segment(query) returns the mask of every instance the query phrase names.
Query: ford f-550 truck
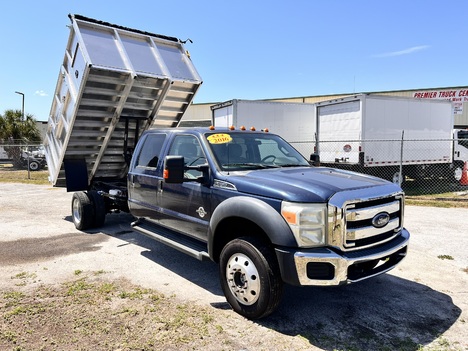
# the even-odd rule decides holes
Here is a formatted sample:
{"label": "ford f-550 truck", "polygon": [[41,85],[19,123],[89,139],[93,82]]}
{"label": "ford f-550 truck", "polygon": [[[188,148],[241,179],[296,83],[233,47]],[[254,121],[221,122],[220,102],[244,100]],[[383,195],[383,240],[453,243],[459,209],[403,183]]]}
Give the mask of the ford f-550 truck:
{"label": "ford f-550 truck", "polygon": [[[128,75],[123,69],[113,72],[114,68],[86,64],[82,66],[91,71],[83,75],[81,70],[70,69],[67,64],[73,61],[67,53],[53,106],[45,145],[52,184],[74,191],[71,207],[73,221],[77,229],[83,230],[104,225],[106,214],[118,211],[128,211],[134,216],[133,229],[200,260],[208,259],[218,263],[221,285],[227,300],[235,311],[250,319],[262,318],[273,312],[281,301],[283,283],[304,286],[336,286],[360,281],[390,271],[406,256],[409,236],[403,225],[404,195],[399,186],[381,179],[341,170],[313,166],[296,150],[282,138],[265,130],[257,131],[244,128],[172,128],[177,122],[178,117],[165,128],[148,128],[158,123],[160,112],[168,109],[156,107],[172,104],[171,113],[179,116],[201,82],[192,68],[184,70],[192,78],[175,81],[164,90],[164,79],[175,79],[138,72]],[[80,50],[68,50],[73,54],[83,50],[86,43],[76,32],[85,28],[87,38],[100,39],[104,34],[93,35],[93,31],[103,31],[116,39],[112,45],[123,37],[148,43],[153,51],[163,44],[171,47],[184,64],[191,66],[191,62],[185,58],[180,42],[158,37],[147,39],[148,33],[136,32],[83,18],[71,17],[73,24],[71,46]],[[177,98],[166,93],[175,87],[181,92]],[[62,82],[71,82],[70,89],[64,89]],[[118,86],[115,95],[110,91]],[[153,46],[154,41],[165,41]],[[90,48],[101,50],[101,45]],[[82,88],[75,90],[74,83]]]}

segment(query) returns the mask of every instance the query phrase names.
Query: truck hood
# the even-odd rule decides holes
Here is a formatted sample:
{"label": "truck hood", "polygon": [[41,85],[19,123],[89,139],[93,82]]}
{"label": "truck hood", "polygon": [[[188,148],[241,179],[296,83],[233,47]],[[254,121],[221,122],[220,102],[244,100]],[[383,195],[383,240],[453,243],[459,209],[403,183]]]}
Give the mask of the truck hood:
{"label": "truck hood", "polygon": [[[267,169],[244,172],[232,172],[223,179],[229,182],[236,186],[237,190],[242,193],[287,200],[293,202],[325,202],[336,193],[341,191],[352,190],[381,186],[390,184],[389,182],[382,179],[358,173],[322,167],[302,167],[298,168],[289,168]],[[394,189],[399,189],[396,185]]]}

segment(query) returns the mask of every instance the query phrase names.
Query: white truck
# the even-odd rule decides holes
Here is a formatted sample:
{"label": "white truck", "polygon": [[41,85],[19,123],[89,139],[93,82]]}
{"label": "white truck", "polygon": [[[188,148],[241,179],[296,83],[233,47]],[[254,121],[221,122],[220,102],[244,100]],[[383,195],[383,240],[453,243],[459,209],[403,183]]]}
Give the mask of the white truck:
{"label": "white truck", "polygon": [[316,131],[315,104],[262,101],[234,99],[211,106],[212,114],[212,122],[215,127],[223,127],[225,128],[233,126],[250,128],[254,123],[258,128],[266,129],[280,135],[290,143],[293,143],[295,148],[306,157],[310,157],[310,143],[297,143],[306,140],[310,141]]}
{"label": "white truck", "polygon": [[465,158],[466,149],[457,143],[458,152],[455,158],[453,136],[453,114],[451,102],[444,100],[429,100],[375,95],[359,94],[354,96],[316,103],[317,138],[316,151],[319,155],[322,164],[337,168],[342,168],[384,177],[395,182],[400,182],[406,175],[414,179],[420,179],[428,177],[447,177],[459,179]]}

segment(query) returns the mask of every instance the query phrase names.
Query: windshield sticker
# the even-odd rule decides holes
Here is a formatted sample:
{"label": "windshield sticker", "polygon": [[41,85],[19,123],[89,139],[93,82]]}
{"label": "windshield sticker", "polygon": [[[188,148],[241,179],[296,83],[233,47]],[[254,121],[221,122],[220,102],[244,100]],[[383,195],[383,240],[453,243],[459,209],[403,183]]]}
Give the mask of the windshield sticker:
{"label": "windshield sticker", "polygon": [[208,142],[211,144],[221,144],[228,143],[232,141],[232,137],[228,134],[223,133],[219,133],[217,134],[213,134],[207,137]]}

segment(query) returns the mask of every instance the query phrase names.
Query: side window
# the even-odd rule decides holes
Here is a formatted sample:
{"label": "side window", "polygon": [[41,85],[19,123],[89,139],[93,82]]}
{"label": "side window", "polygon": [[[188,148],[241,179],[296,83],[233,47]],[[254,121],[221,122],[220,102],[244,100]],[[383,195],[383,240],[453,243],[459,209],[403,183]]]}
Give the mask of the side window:
{"label": "side window", "polygon": [[155,171],[158,165],[159,160],[163,145],[166,138],[166,134],[149,134],[146,138],[137,159],[135,167],[137,171],[141,171],[142,172],[146,170]]}
{"label": "side window", "polygon": [[[194,136],[188,135],[179,135],[175,137],[170,149],[169,155],[176,155],[184,157],[184,161],[186,166],[193,166],[200,165],[206,163],[206,158],[202,150],[199,142]],[[194,170],[189,170],[184,174],[188,178],[196,178],[202,176],[202,172]]]}

